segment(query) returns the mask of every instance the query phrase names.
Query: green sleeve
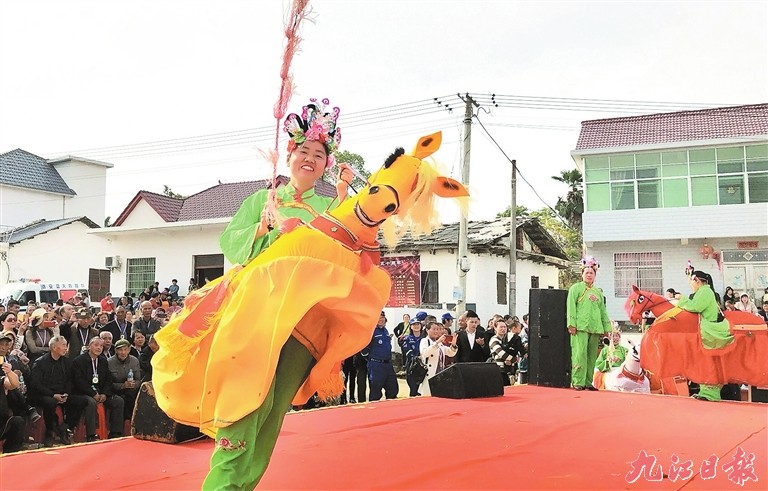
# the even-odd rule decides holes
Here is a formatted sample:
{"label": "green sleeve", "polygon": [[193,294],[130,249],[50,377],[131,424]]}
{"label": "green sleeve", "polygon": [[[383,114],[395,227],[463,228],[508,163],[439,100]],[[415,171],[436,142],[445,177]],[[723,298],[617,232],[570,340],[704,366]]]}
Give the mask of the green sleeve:
{"label": "green sleeve", "polygon": [[609,350],[605,345],[601,350],[595,362],[595,366],[599,371],[604,372],[608,371],[610,367],[607,358],[607,354]]}
{"label": "green sleeve", "polygon": [[227,259],[234,264],[245,264],[251,256],[254,249],[258,250],[266,235],[254,240],[254,238],[261,219],[261,214],[268,196],[268,190],[259,190],[245,200],[222,234],[219,241],[222,251]]}
{"label": "green sleeve", "polygon": [[604,329],[604,333],[608,333],[612,331],[612,325],[609,317],[608,317],[605,299],[604,295],[601,291],[600,298],[600,308],[602,321]]}
{"label": "green sleeve", "polygon": [[682,296],[679,300],[678,307],[690,312],[701,313],[708,307],[711,302],[711,299],[706,298],[705,291],[705,287],[700,287],[694,294],[692,299],[686,296]]}
{"label": "green sleeve", "polygon": [[577,322],[576,316],[577,312],[577,301],[585,286],[584,282],[580,282],[573,285],[569,288],[567,299],[567,327],[577,327]]}

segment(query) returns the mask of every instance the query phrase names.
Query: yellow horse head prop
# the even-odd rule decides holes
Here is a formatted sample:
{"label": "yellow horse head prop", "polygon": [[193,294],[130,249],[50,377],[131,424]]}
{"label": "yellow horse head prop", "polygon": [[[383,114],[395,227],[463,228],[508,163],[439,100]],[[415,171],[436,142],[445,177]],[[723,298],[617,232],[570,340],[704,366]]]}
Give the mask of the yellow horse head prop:
{"label": "yellow horse head prop", "polygon": [[[399,238],[408,232],[417,235],[429,233],[440,224],[434,206],[434,197],[459,198],[464,212],[469,195],[465,187],[458,181],[441,175],[433,164],[424,160],[440,148],[442,132],[420,137],[414,150],[409,155],[401,148],[396,149],[386,160],[383,167],[370,176],[368,181],[369,185],[358,194],[342,203],[338,208],[329,214],[341,221],[354,233],[366,242],[374,242],[379,227],[383,229],[385,242],[390,246],[394,246]],[[350,214],[358,220],[349,221]]]}

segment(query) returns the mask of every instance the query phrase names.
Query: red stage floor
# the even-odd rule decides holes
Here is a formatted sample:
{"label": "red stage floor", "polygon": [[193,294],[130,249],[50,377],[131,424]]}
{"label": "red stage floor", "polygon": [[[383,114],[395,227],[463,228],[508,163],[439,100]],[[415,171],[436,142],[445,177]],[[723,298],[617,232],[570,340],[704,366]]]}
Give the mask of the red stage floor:
{"label": "red stage floor", "polygon": [[[468,400],[416,398],[288,414],[271,465],[259,486],[263,489],[679,489],[768,489],[768,404],[726,402],[712,403],[677,397],[601,392],[584,392],[528,386],[508,387],[504,397]],[[119,440],[8,456],[0,459],[0,489],[198,489],[205,474],[213,444],[211,440],[183,445],[167,445],[128,438]],[[643,475],[631,484],[626,477],[642,450],[657,459],[665,475],[661,482],[648,481]],[[759,481],[748,480],[742,486],[728,479],[737,475],[724,470],[739,448],[754,455],[754,474]],[[683,462],[692,461],[692,477],[673,481],[670,466],[673,453]],[[713,455],[718,458],[715,476],[705,481],[699,473],[702,462]]]}

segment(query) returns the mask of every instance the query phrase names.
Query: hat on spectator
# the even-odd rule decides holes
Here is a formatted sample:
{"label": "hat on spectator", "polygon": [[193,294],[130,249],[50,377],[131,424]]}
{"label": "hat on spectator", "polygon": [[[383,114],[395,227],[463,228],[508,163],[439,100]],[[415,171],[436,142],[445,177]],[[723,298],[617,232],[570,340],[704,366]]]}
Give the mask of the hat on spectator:
{"label": "hat on spectator", "polygon": [[0,335],[0,341],[8,340],[12,342],[12,343],[16,341],[16,336],[14,332],[10,331],[3,331]]}
{"label": "hat on spectator", "polygon": [[124,347],[128,347],[130,346],[130,342],[126,339],[121,339],[117,341],[114,346],[117,349]]}
{"label": "hat on spectator", "polygon": [[39,308],[33,311],[29,317],[30,324],[34,327],[39,326],[42,322],[46,313],[45,309]]}
{"label": "hat on spectator", "polygon": [[411,325],[418,324],[421,322],[418,319],[414,318],[415,319],[411,319],[409,324]]}
{"label": "hat on spectator", "polygon": [[452,313],[447,312],[442,315],[442,319],[443,321],[450,320],[454,320],[454,317],[450,314]]}
{"label": "hat on spectator", "polygon": [[92,315],[89,309],[85,308],[82,308],[77,311],[76,316],[77,318],[81,319],[85,319],[91,317]]}
{"label": "hat on spectator", "polygon": [[414,319],[420,322],[426,321],[425,320],[428,315],[425,311],[419,311],[414,317]]}

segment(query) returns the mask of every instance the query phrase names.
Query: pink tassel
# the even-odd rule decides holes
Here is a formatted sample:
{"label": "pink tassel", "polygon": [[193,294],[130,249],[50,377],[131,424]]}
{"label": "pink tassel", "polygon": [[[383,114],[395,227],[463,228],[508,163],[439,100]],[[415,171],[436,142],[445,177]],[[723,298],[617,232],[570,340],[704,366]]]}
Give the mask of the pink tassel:
{"label": "pink tassel", "polygon": [[285,114],[294,90],[293,78],[290,72],[291,63],[301,41],[299,33],[302,22],[310,12],[308,5],[310,0],[294,0],[291,5],[290,13],[285,23],[285,31],[286,41],[280,73],[281,85],[279,97],[273,108],[273,113],[276,120],[276,128],[274,146],[274,151],[272,155],[272,186],[270,190],[266,207],[267,211],[276,221],[277,215],[276,191],[277,181],[277,163],[279,152],[279,142],[280,126]]}

